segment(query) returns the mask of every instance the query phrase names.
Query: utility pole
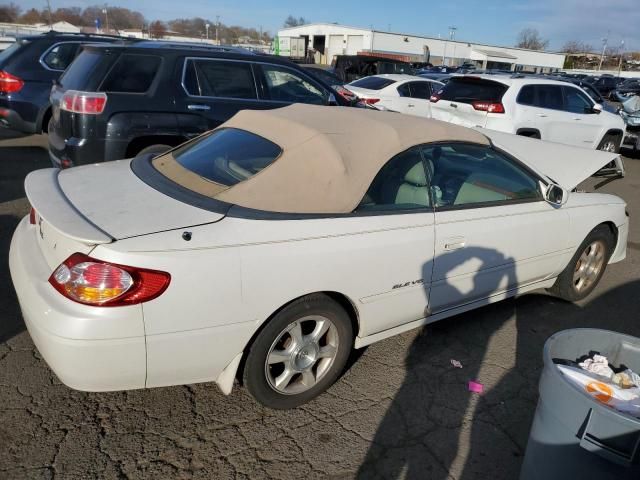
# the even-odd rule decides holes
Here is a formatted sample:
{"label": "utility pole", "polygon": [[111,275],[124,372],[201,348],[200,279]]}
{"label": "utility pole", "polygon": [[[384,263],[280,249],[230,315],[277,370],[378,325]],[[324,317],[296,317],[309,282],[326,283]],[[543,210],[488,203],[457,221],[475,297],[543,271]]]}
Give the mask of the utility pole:
{"label": "utility pole", "polygon": [[619,60],[618,73],[618,77],[620,77],[621,73],[622,64],[623,60],[624,50],[624,38],[621,42],[620,47]]}
{"label": "utility pole", "polygon": [[50,0],[47,0],[47,7],[48,11],[49,25],[51,30],[53,29],[52,24],[53,24],[52,19],[52,13],[51,9]]}
{"label": "utility pole", "polygon": [[215,36],[216,44],[219,45],[219,24],[220,26],[219,20],[220,16],[218,15],[216,15],[215,34]]}
{"label": "utility pole", "polygon": [[208,42],[209,39],[209,32],[210,24],[208,23],[205,24],[206,32],[206,38]]}
{"label": "utility pole", "polygon": [[598,71],[600,71],[602,67],[603,63],[603,61],[606,50],[608,40],[609,30],[606,37],[602,39],[603,44],[603,48],[599,64]]}
{"label": "utility pole", "polygon": [[106,30],[105,30],[107,34],[109,33],[109,29],[108,10],[108,6],[106,2],[102,11],[102,12],[105,16],[105,22]]}

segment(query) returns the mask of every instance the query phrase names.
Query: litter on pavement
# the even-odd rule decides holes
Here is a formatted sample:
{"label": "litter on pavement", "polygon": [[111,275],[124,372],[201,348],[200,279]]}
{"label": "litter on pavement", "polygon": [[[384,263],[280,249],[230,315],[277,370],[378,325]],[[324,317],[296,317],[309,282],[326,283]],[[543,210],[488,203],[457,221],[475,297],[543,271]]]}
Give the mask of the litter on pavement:
{"label": "litter on pavement", "polygon": [[463,368],[463,366],[461,362],[457,360],[453,359],[451,359],[450,362],[453,367],[458,368]]}
{"label": "litter on pavement", "polygon": [[622,366],[618,368],[609,364],[607,357],[598,354],[594,354],[579,362],[564,360],[554,360],[562,374],[572,383],[596,400],[621,412],[640,418],[640,376],[631,370]]}
{"label": "litter on pavement", "polygon": [[471,380],[468,383],[468,389],[470,392],[477,393],[483,393],[483,388],[485,387],[481,383]]}

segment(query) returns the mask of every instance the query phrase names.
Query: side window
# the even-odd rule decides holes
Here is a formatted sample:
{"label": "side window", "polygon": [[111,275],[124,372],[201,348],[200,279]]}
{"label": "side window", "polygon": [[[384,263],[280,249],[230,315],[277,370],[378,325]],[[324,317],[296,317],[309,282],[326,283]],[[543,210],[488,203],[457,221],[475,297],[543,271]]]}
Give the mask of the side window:
{"label": "side window", "polygon": [[576,88],[566,87],[564,88],[565,104],[565,110],[574,113],[584,114],[587,113],[593,113],[592,107],[594,103],[589,98]]}
{"label": "side window", "polygon": [[517,103],[524,105],[531,106],[535,106],[535,93],[534,86],[530,85],[524,85],[521,89],[517,97]]}
{"label": "side window", "polygon": [[420,99],[424,99],[429,100],[431,95],[430,82],[410,82],[411,92],[411,97]]}
{"label": "side window", "polygon": [[410,86],[409,88],[409,83],[405,83],[396,88],[398,92],[401,97],[410,97],[411,95]]}
{"label": "side window", "polygon": [[49,68],[55,70],[64,71],[71,63],[74,59],[80,45],[79,43],[62,43],[53,47],[46,53],[42,59],[43,63]]}
{"label": "side window", "polygon": [[356,211],[384,211],[391,210],[424,209],[431,205],[429,189],[429,180],[422,157],[418,148],[413,148],[395,156],[382,167],[374,179]]}
{"label": "side window", "polygon": [[106,92],[129,93],[145,93],[151,85],[159,69],[161,62],[161,58],[157,56],[130,54],[122,54],[115,65],[111,70],[102,85],[101,90]]}
{"label": "side window", "polygon": [[442,208],[473,205],[481,206],[498,202],[507,202],[542,199],[536,178],[504,155],[488,147],[468,144],[453,144],[449,145],[424,146],[422,151],[428,168],[431,172],[431,183],[432,197],[436,208]]}
{"label": "side window", "polygon": [[561,110],[563,109],[563,100],[562,87],[554,85],[535,85],[536,97],[536,101],[535,105],[542,108]]}
{"label": "side window", "polygon": [[257,99],[257,94],[252,69],[250,63],[200,59],[202,60],[189,60],[185,71],[184,86],[191,95],[202,96],[247,99]]}
{"label": "side window", "polygon": [[322,105],[326,104],[329,94],[295,71],[282,67],[274,65],[261,65],[262,70],[266,84],[268,96],[270,100],[292,103],[300,103]]}

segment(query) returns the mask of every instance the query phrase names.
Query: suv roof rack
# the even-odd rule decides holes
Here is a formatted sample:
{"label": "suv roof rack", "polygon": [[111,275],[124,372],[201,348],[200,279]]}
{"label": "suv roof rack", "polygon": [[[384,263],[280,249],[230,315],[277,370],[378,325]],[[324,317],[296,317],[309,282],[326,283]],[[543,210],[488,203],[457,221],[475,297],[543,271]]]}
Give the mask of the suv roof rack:
{"label": "suv roof rack", "polygon": [[97,37],[103,37],[110,38],[123,39],[128,38],[121,35],[102,34],[96,33],[72,32],[63,32],[57,31],[52,29],[44,33],[44,35],[65,35],[74,36]]}

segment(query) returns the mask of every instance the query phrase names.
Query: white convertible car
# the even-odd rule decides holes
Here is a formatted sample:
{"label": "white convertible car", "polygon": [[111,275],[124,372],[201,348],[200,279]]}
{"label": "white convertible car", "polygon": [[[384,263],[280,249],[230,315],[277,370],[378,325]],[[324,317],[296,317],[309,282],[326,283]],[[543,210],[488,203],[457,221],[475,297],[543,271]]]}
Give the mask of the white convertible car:
{"label": "white convertible car", "polygon": [[104,391],[215,381],[227,395],[238,376],[257,400],[272,408],[290,408],[306,402],[328,388],[341,374],[350,351],[402,332],[527,291],[544,288],[567,300],[581,299],[593,290],[608,264],[625,259],[628,227],[624,201],[612,195],[575,192],[576,185],[619,156],[614,154],[571,147],[386,112],[296,105],[272,111],[242,111],[222,126],[162,155],[61,170],[40,170],[29,174],[24,185],[33,210],[19,225],[11,243],[10,268],[26,325],[42,356],[65,384],[79,390]]}

